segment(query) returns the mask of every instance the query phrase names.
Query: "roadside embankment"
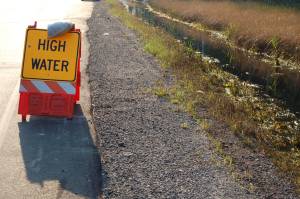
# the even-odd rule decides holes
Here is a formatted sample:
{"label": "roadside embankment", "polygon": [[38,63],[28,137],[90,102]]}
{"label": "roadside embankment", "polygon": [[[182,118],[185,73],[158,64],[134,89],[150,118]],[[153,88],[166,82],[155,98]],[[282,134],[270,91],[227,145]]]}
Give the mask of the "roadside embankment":
{"label": "roadside embankment", "polygon": [[[186,110],[206,126],[206,120],[200,117],[199,109],[204,106],[212,116],[228,124],[233,132],[247,145],[253,146],[262,144],[268,153],[279,167],[297,179],[298,157],[299,152],[298,147],[299,133],[299,119],[279,103],[278,105],[272,98],[262,98],[260,94],[260,90],[240,80],[236,77],[224,71],[214,64],[209,64],[201,60],[201,56],[169,36],[162,31],[154,34],[152,28],[146,28],[122,15],[122,20],[130,27],[134,29],[141,34],[145,43],[145,49],[156,56],[165,66],[171,66],[172,74],[177,78],[177,84],[172,87],[157,86],[156,92],[158,95],[167,97],[172,103],[181,105]],[[215,137],[223,137],[220,134]]]}
{"label": "roadside embankment", "polygon": [[229,126],[231,130],[243,143],[251,148],[259,149],[271,157],[274,162],[282,171],[291,176],[295,183],[299,185],[299,179],[300,175],[299,164],[300,122],[299,117],[293,113],[281,102],[266,96],[257,86],[250,84],[223,70],[217,65],[206,62],[201,55],[197,53],[165,32],[149,26],[141,24],[138,19],[133,20],[129,14],[125,14],[117,9],[113,9],[126,25],[140,33],[145,44],[144,48],[159,59],[164,66],[172,70],[172,74],[178,82],[172,86],[160,83],[155,89],[154,93],[162,97],[169,99],[172,103],[180,105],[183,109],[191,114],[198,122],[201,126],[205,126],[209,132],[222,142],[222,138],[229,134],[218,133],[213,129],[207,128],[216,125],[209,125],[203,114],[203,109],[207,111],[209,115]]}
{"label": "roadside embankment", "polygon": [[[136,18],[128,13],[115,1],[110,1],[113,7],[111,13],[120,18],[118,20],[106,12],[108,8],[104,2],[96,5],[93,12],[93,16],[89,21],[89,38],[91,45],[90,50],[89,71],[92,100],[92,111],[98,137],[106,179],[104,192],[105,196],[113,198],[222,198],[265,198],[274,196],[278,198],[296,198],[293,185],[281,174],[277,173],[276,168],[271,161],[262,154],[257,154],[239,144],[238,140],[233,136],[230,144],[226,142],[217,140],[208,134],[212,131],[230,135],[232,131],[252,144],[252,139],[259,135],[272,136],[273,131],[260,131],[262,123],[256,123],[255,117],[261,113],[263,117],[257,122],[263,122],[265,116],[271,117],[268,123],[273,122],[275,112],[280,110],[257,106],[266,105],[255,98],[249,98],[255,93],[251,87],[243,84],[236,78],[202,61],[201,57],[179,43],[169,35],[159,29],[146,25]],[[228,145],[234,146],[236,154],[236,160],[225,153]],[[145,50],[154,55],[160,62],[161,68],[154,58],[143,51],[142,47],[138,40],[143,44]],[[119,20],[135,31],[128,30],[121,24]],[[239,163],[242,169],[237,172],[235,162]],[[249,94],[249,97],[241,98],[242,94]],[[263,141],[268,142],[270,138],[265,136]],[[248,103],[252,99],[255,106]],[[267,108],[267,112],[258,111]],[[215,128],[221,124],[220,129]]]}
{"label": "roadside embankment", "polygon": [[[162,75],[162,70],[154,58],[143,51],[134,33],[123,26],[119,21],[107,14],[105,3],[95,4],[92,18],[88,22],[89,26],[90,52],[89,71],[92,100],[92,111],[98,137],[105,177],[104,194],[105,198],[214,198],[218,197],[235,198],[255,198],[254,194],[240,187],[228,173],[227,168],[216,166],[210,159],[212,153],[209,149],[209,142],[204,133],[186,113],[173,111],[177,108],[148,91]],[[181,128],[181,124],[185,124],[186,128]]]}

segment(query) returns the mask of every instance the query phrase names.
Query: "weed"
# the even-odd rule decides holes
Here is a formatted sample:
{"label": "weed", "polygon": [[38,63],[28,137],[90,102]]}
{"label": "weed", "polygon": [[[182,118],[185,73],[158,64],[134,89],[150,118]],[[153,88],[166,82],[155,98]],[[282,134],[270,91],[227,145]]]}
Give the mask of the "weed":
{"label": "weed", "polygon": [[269,42],[269,46],[270,44],[273,50],[273,53],[275,57],[276,65],[279,65],[279,61],[278,60],[280,56],[280,51],[279,46],[280,42],[280,38],[276,36],[272,36],[272,37]]}
{"label": "weed", "polygon": [[231,156],[227,155],[225,155],[223,159],[225,165],[229,165],[227,166],[232,167],[233,165],[233,160]]}
{"label": "weed", "polygon": [[237,30],[235,29],[237,29],[234,24],[230,23],[232,24],[229,24],[225,29],[224,34],[227,38],[231,39],[229,38],[234,38],[232,37],[236,34]]}
{"label": "weed", "polygon": [[278,74],[274,73],[276,74],[271,75],[267,80],[267,85],[266,87],[268,91],[272,93],[272,95],[277,96],[278,96],[278,88],[277,90],[278,84]]}
{"label": "weed", "polygon": [[181,102],[177,99],[172,99],[169,101],[173,104],[179,104]]}
{"label": "weed", "polygon": [[208,134],[208,138],[214,147],[215,152],[217,152],[217,154],[222,155],[224,154],[222,146],[222,143],[218,140],[211,136],[211,134]]}
{"label": "weed", "polygon": [[203,130],[207,131],[210,127],[210,126],[209,122],[205,119],[198,119],[197,122],[202,128]]}
{"label": "weed", "polygon": [[279,42],[279,38],[276,36],[274,36],[270,39],[269,44],[271,44],[272,48],[276,51],[278,51]]}
{"label": "weed", "polygon": [[250,182],[247,190],[251,193],[253,193],[256,189],[256,187],[251,183]]}
{"label": "weed", "polygon": [[159,97],[164,97],[168,96],[168,93],[166,88],[164,87],[156,87],[152,89],[153,93]]}
{"label": "weed", "polygon": [[182,124],[181,122],[180,127],[184,129],[188,129],[189,127],[187,123],[185,122],[183,123]]}

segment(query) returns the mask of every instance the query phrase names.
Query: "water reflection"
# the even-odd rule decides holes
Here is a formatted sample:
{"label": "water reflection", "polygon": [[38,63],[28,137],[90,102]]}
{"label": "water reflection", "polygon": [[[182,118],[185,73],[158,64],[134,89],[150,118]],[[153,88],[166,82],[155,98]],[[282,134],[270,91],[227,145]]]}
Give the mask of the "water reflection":
{"label": "water reflection", "polygon": [[210,32],[199,31],[189,27],[185,24],[179,23],[157,15],[149,11],[142,2],[136,3],[135,4],[129,3],[125,0],[121,0],[129,12],[136,16],[142,18],[145,22],[163,29],[174,36],[177,39],[181,41],[194,50],[200,52],[205,59],[216,63],[225,70],[237,76],[243,80],[249,81],[255,84],[261,85],[268,89],[272,85],[276,84],[276,92],[270,92],[269,94],[273,96],[284,100],[289,104],[291,109],[300,110],[300,76],[298,71],[289,69],[284,66],[276,66],[275,62],[263,61],[263,56],[258,54],[254,55],[250,55],[248,52],[238,48],[233,48],[230,44],[219,38],[212,37]]}

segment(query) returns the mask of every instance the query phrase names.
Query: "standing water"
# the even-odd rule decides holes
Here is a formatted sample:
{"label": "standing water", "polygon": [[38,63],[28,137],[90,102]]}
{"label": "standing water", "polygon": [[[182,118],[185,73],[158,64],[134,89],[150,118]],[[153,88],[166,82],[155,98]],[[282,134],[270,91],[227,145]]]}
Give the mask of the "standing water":
{"label": "standing water", "polygon": [[224,41],[224,38],[214,36],[208,31],[200,31],[185,24],[172,20],[149,11],[147,7],[147,1],[141,1],[134,3],[129,3],[125,0],[121,0],[122,4],[127,8],[128,12],[142,19],[149,24],[163,29],[167,32],[171,34],[177,39],[184,43],[189,47],[201,53],[204,59],[217,64],[225,70],[237,76],[241,79],[260,85],[265,88],[272,97],[276,97],[285,101],[292,110],[299,111],[300,109],[300,74],[298,70],[285,66],[279,66],[273,61],[267,60],[264,55],[252,53],[243,49],[233,47],[228,41]]}

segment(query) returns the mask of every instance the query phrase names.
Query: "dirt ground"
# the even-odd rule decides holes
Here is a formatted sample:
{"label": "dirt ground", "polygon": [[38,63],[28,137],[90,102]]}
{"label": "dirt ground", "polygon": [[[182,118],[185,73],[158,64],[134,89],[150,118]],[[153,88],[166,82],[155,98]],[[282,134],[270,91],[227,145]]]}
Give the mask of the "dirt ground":
{"label": "dirt ground", "polygon": [[[97,134],[98,145],[101,155],[104,179],[103,194],[105,198],[297,198],[293,191],[294,187],[286,180],[277,173],[275,168],[266,157],[243,147],[234,136],[225,138],[222,144],[232,149],[227,152],[233,153],[237,159],[238,170],[243,171],[244,164],[254,177],[248,182],[244,178],[243,182],[239,182],[233,178],[232,174],[226,166],[216,163],[215,159],[220,159],[215,154],[207,135],[188,114],[176,111],[178,109],[167,101],[152,94],[148,90],[159,80],[164,78],[161,68],[152,56],[144,52],[137,36],[125,27],[115,18],[109,15],[107,11],[107,5],[103,2],[95,4],[92,16],[88,21],[89,29],[88,36],[90,44],[90,53],[88,70],[92,100],[92,112]],[[218,132],[227,131],[226,127],[212,120]],[[245,188],[246,183],[252,183],[258,187],[250,191]],[[185,122],[187,128],[181,128]],[[203,109],[203,117],[207,117]]]}

